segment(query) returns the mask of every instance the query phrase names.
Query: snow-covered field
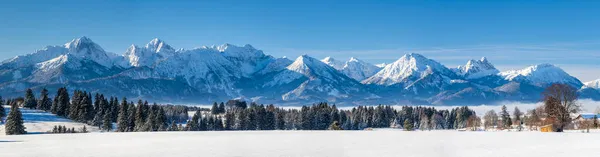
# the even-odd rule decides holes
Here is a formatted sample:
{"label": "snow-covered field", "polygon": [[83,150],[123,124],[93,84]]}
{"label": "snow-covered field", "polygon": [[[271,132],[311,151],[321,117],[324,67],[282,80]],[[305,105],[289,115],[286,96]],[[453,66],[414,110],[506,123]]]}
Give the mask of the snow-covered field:
{"label": "snow-covered field", "polygon": [[[47,132],[52,130],[55,125],[59,125],[64,126],[71,128],[79,129],[84,126],[84,124],[71,121],[71,120],[56,116],[56,115],[49,113],[37,110],[21,109],[24,121],[24,126],[26,127],[26,131],[30,134],[38,134]],[[5,135],[4,124],[0,124],[0,139]],[[96,131],[100,130],[96,127],[93,127],[86,124],[86,128],[90,131]],[[9,106],[5,106],[6,113],[8,114],[10,108]]]}
{"label": "snow-covered field", "polygon": [[224,157],[228,156],[251,157],[267,157],[274,156],[297,157],[361,157],[368,156],[377,157],[398,156],[431,157],[443,156],[458,157],[560,157],[564,156],[575,157],[597,156],[600,143],[600,133],[551,133],[529,132],[474,132],[440,131],[407,132],[395,130],[380,130],[378,131],[260,131],[216,132],[166,132],[144,133],[103,133],[0,136],[0,145],[2,156],[21,157],[127,157],[135,156],[154,157],[176,156],[181,157],[209,156]]}
{"label": "snow-covered field", "polygon": [[379,157],[407,156],[416,157],[436,157],[440,156],[459,157],[559,157],[563,156],[576,157],[583,157],[596,156],[600,143],[600,130],[592,130],[592,133],[582,133],[578,131],[571,131],[567,133],[543,133],[534,131],[522,132],[462,132],[453,130],[437,131],[419,131],[409,132],[393,129],[380,129],[373,131],[233,131],[211,132],[175,132],[101,133],[96,128],[88,126],[92,133],[80,134],[39,134],[50,130],[55,125],[64,125],[71,127],[80,128],[83,124],[38,111],[21,109],[29,135],[9,136],[4,135],[4,126],[0,126],[0,156],[19,157],[128,157],[136,156],[153,157],[175,156],[180,157],[206,156],[227,157],[231,156],[248,157],[360,157],[368,156]]}

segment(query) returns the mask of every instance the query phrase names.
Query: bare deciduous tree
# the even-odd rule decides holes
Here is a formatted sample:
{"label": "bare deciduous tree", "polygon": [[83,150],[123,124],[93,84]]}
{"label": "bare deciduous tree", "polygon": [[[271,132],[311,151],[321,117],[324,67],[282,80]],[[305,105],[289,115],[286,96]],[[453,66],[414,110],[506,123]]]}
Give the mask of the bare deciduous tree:
{"label": "bare deciduous tree", "polygon": [[484,118],[484,127],[486,130],[491,127],[497,126],[498,122],[498,116],[494,110],[489,110],[491,111],[486,112],[483,118]]}
{"label": "bare deciduous tree", "polygon": [[473,131],[477,131],[477,128],[481,126],[481,119],[475,115],[471,115],[467,120],[467,128],[469,128]]}
{"label": "bare deciduous tree", "polygon": [[577,102],[578,95],[575,88],[565,84],[554,84],[549,87],[543,92],[544,106],[548,119],[552,121],[554,132],[562,132],[563,130],[572,120],[570,116],[571,113],[576,113],[580,110],[581,106]]}

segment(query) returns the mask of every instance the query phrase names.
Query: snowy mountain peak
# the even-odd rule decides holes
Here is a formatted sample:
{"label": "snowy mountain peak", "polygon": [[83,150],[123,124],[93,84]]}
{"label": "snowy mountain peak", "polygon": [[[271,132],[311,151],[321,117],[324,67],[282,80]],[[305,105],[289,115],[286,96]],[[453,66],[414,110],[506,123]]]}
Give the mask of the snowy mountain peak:
{"label": "snowy mountain peak", "polygon": [[97,44],[93,42],[90,38],[83,36],[84,37],[77,38],[72,40],[72,41],[65,44],[65,48],[69,49],[72,52],[82,52],[90,54],[91,53],[96,52],[100,52],[104,53],[105,51]]}
{"label": "snowy mountain peak", "polygon": [[486,57],[483,57],[478,61],[485,62],[487,63],[488,61]]}
{"label": "snowy mountain peak", "polygon": [[85,36],[82,36],[82,37],[74,39],[71,41],[65,44],[65,48],[71,49],[82,45],[91,45],[95,44],[91,39]]}
{"label": "snowy mountain peak", "polygon": [[542,86],[548,85],[554,83],[563,83],[568,84],[574,86],[578,88],[583,85],[578,79],[570,75],[560,68],[551,64],[539,64],[537,65],[531,66],[521,70],[513,70],[500,73],[506,80],[513,81],[529,81],[535,85]]}
{"label": "snowy mountain peak", "polygon": [[334,68],[335,69],[339,70],[343,69],[344,65],[344,63],[337,60],[331,57],[327,57],[323,59],[320,61]]}
{"label": "snowy mountain peak", "polygon": [[77,57],[85,58],[96,62],[103,66],[108,67],[112,67],[113,63],[110,59],[110,58],[104,50],[97,44],[93,42],[90,38],[83,36],[65,44],[65,48],[68,49],[68,53],[73,55]]}
{"label": "snowy mountain peak", "polygon": [[396,61],[386,66],[381,70],[377,73],[371,77],[363,81],[363,83],[368,84],[391,85],[399,83],[404,81],[410,77],[422,78],[432,73],[436,72],[443,73],[443,75],[453,75],[452,71],[447,68],[441,64],[433,60],[427,58],[422,55],[414,53],[410,53],[403,56]]}
{"label": "snowy mountain peak", "polygon": [[378,72],[381,68],[353,57],[351,57],[345,64],[341,71],[343,73],[349,77],[354,79],[358,81],[362,81],[364,79],[373,75]]}
{"label": "snowy mountain peak", "polygon": [[494,75],[500,72],[500,71],[493,66],[485,57],[483,57],[479,60],[469,60],[466,65],[462,66],[458,66],[456,70],[458,75],[460,75],[468,79],[475,79],[480,78],[485,76]]}
{"label": "snowy mountain peak", "polygon": [[175,49],[171,47],[171,46],[167,44],[163,41],[157,38],[156,38],[152,40],[147,44],[146,44],[145,48],[153,52],[158,53],[164,52],[165,53],[171,53],[175,51]]}
{"label": "snowy mountain peak", "polygon": [[600,89],[600,79],[596,79],[598,80],[595,80],[587,82],[584,83],[584,87],[598,89]]}
{"label": "snowy mountain peak", "polygon": [[248,44],[247,44],[242,47],[227,43],[219,46],[205,47],[206,48],[214,49],[220,52],[222,52],[225,57],[238,59],[239,60],[256,60],[257,58],[261,58],[266,56],[263,52],[263,51],[255,49],[254,47]]}
{"label": "snowy mountain peak", "polygon": [[291,64],[287,67],[288,70],[296,72],[304,75],[308,77],[312,77],[323,76],[331,79],[335,79],[331,73],[336,70],[331,67],[328,65],[320,61],[305,54],[300,56]]}

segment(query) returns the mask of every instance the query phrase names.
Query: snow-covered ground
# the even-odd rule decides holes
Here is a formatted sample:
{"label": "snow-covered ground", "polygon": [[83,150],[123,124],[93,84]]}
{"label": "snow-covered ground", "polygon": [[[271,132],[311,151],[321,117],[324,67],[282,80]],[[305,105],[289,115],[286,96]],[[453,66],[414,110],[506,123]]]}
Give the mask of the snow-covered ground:
{"label": "snow-covered ground", "polygon": [[22,109],[28,133],[34,134],[14,136],[4,136],[4,126],[0,126],[0,156],[19,157],[82,157],[128,157],[135,156],[154,157],[175,156],[179,157],[206,156],[227,157],[231,156],[250,157],[275,157],[279,156],[292,157],[361,157],[365,156],[382,157],[402,156],[423,157],[527,157],[536,156],[553,157],[558,156],[583,157],[593,156],[597,154],[600,143],[600,130],[592,130],[590,134],[574,130],[563,133],[544,133],[535,131],[517,132],[496,131],[486,132],[457,131],[453,130],[433,131],[420,131],[408,132],[395,129],[377,129],[373,131],[232,131],[210,132],[171,132],[101,133],[95,127],[86,126],[94,132],[83,134],[39,134],[50,130],[55,125],[64,125],[71,127],[80,128],[83,124],[38,111]]}
{"label": "snow-covered ground", "polygon": [[64,157],[96,156],[101,157],[124,157],[137,156],[154,157],[175,156],[179,157],[208,156],[223,157],[227,156],[260,157],[280,156],[293,157],[361,157],[367,156],[378,157],[397,156],[430,157],[446,156],[453,157],[529,157],[533,156],[554,157],[568,156],[573,157],[582,157],[597,156],[600,140],[600,133],[551,133],[529,132],[469,132],[447,131],[425,131],[407,132],[395,130],[379,130],[377,131],[247,131],[225,132],[166,132],[144,133],[102,133],[0,136],[0,148],[2,148],[2,156],[19,157],[57,156]]}
{"label": "snow-covered ground", "polygon": [[[71,120],[56,116],[56,115],[38,110],[20,109],[22,113],[24,121],[24,126],[26,127],[26,131],[30,134],[38,134],[47,132],[52,130],[55,125],[65,126],[68,128],[73,128],[73,127],[77,130],[83,127],[84,124],[71,121]],[[0,126],[0,140],[5,134],[5,128],[3,122]],[[96,131],[100,130],[96,127],[93,127],[87,124],[86,127],[89,131]],[[10,106],[4,106],[7,114],[10,110]]]}

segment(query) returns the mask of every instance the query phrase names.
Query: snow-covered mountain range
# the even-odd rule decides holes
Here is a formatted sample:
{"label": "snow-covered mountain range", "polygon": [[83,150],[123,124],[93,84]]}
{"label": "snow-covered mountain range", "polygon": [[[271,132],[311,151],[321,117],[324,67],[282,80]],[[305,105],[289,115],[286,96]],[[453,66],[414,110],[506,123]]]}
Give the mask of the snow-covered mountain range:
{"label": "snow-covered mountain range", "polygon": [[371,105],[375,104],[406,105],[410,104],[461,105],[491,104],[503,101],[521,101],[532,102],[540,100],[540,93],[548,86],[554,83],[564,83],[579,89],[582,98],[600,99],[600,80],[583,83],[556,66],[549,64],[534,65],[523,69],[501,72],[485,57],[478,60],[470,60],[463,66],[449,68],[436,61],[416,53],[406,54],[393,63],[373,65],[356,58],[343,61],[329,57],[319,60],[306,55],[299,56],[293,61],[286,58],[277,58],[266,54],[250,45],[238,46],[227,44],[216,46],[208,46],[192,49],[176,49],[159,39],[154,39],[144,46],[131,45],[123,54],[118,54],[107,52],[87,37],[80,37],[60,46],[48,46],[33,53],[15,57],[4,61],[0,65],[0,94],[4,96],[21,96],[26,88],[36,89],[47,88],[52,91],[65,86],[72,90],[78,89],[118,96],[147,99],[161,102],[180,103],[206,103],[231,99],[245,99],[261,103],[288,104],[307,104],[324,101],[345,105]]}

